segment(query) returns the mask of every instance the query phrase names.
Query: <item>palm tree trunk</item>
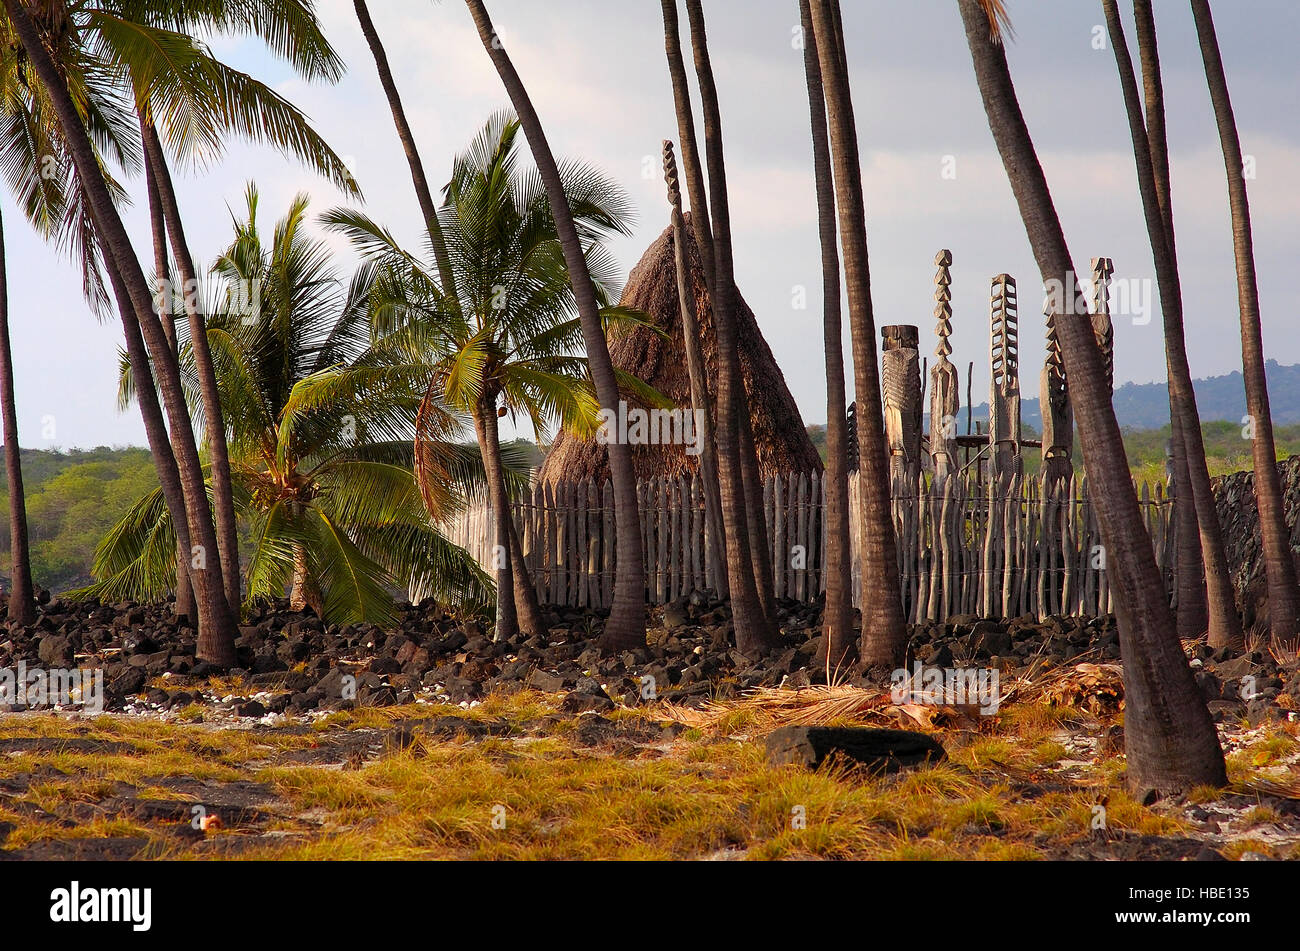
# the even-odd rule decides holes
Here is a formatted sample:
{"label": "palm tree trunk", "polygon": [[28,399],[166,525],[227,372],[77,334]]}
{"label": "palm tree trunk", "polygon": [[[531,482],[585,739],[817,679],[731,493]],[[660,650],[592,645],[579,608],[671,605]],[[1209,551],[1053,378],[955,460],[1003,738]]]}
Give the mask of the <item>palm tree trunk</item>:
{"label": "palm tree trunk", "polygon": [[187,242],[172,179],[155,125],[141,117],[141,126],[146,162],[153,172],[173,251],[185,291],[183,296],[190,330],[190,346],[204,411],[206,441],[210,459],[211,485],[216,521],[216,533],[225,594],[232,614],[238,616],[242,600],[237,525],[225,421],[203,313],[198,309],[199,295],[196,270]]}
{"label": "palm tree trunk", "polygon": [[1178,560],[1178,623],[1180,632],[1193,637],[1208,628],[1211,646],[1239,645],[1243,636],[1236,609],[1221,528],[1212,493],[1186,347],[1170,192],[1167,141],[1165,132],[1163,98],[1153,20],[1148,3],[1144,16],[1141,2],[1135,4],[1144,77],[1146,122],[1116,0],[1104,0],[1103,6],[1119,70],[1137,168],[1139,187],[1160,290],[1168,371],[1177,499],[1175,508]]}
{"label": "palm tree trunk", "polygon": [[3,437],[9,501],[10,557],[10,588],[7,607],[9,625],[25,625],[34,623],[36,614],[33,583],[31,573],[29,543],[15,397],[12,350],[9,329],[9,301],[3,224],[0,220],[0,402],[3,414]]}
{"label": "palm tree trunk", "polygon": [[[158,283],[158,310],[163,329],[173,353],[179,356],[179,351],[172,305],[174,298],[172,291],[165,218],[157,181],[151,163],[145,162],[145,173],[152,241],[154,250],[155,276]],[[178,539],[176,557],[176,576],[174,612],[179,618],[194,618],[194,593],[189,577],[189,547],[182,545]]]}
{"label": "palm tree trunk", "polygon": [[457,300],[455,280],[444,237],[437,214],[436,205],[424,169],[384,47],[370,15],[365,0],[354,0],[355,12],[374,59],[381,83],[388,101],[398,136],[408,163],[417,197],[432,245],[441,284],[450,299]]}
{"label": "palm tree trunk", "polygon": [[811,10],[825,94],[847,289],[853,358],[859,453],[859,490],[861,510],[860,550],[862,581],[862,633],[859,651],[864,665],[894,667],[902,661],[907,642],[900,587],[877,359],[865,222],[865,207],[856,130],[847,69],[847,58],[839,25],[839,0],[811,0]]}
{"label": "palm tree trunk", "polygon": [[[204,478],[175,357],[171,352],[157,315],[153,313],[153,300],[128,235],[104,181],[91,144],[76,107],[24,4],[18,0],[3,0],[14,30],[53,104],[79,178],[91,206],[93,220],[101,238],[108,270],[115,271],[158,371],[158,379],[172,433],[176,435],[176,459],[184,493],[186,518],[192,540],[197,541],[197,562],[191,575],[195,583],[200,626],[196,657],[227,667],[235,662],[235,621],[225,597],[219,558],[206,556],[218,550]],[[148,364],[138,367],[140,388],[149,386]],[[131,327],[125,327],[130,344]]]}
{"label": "palm tree trunk", "polygon": [[[765,619],[764,627],[750,634],[755,649],[765,649],[778,643],[774,595],[773,562],[763,503],[763,482],[759,468],[747,396],[740,367],[734,308],[737,292],[734,279],[733,250],[720,107],[708,46],[706,25],[700,0],[686,0],[693,55],[700,91],[705,130],[705,158],[711,195],[712,255],[716,286],[709,288],[715,311],[715,335],[718,331],[718,314],[723,313],[734,343],[733,387],[734,415],[737,426],[737,454],[743,487],[746,535],[757,598]],[[722,349],[719,343],[719,382],[722,377]]]}
{"label": "palm tree trunk", "polygon": [[762,494],[756,460],[747,479],[743,423],[748,411],[743,389],[733,305],[735,295],[725,166],[718,101],[710,64],[704,23],[698,0],[687,0],[693,51],[704,116],[705,160],[710,186],[714,282],[710,289],[717,346],[717,441],[721,498],[727,544],[728,572],[736,647],[748,656],[763,653],[780,641],[761,578],[771,579],[771,563],[761,511],[748,504],[754,493]]}
{"label": "palm tree trunk", "polygon": [[510,587],[514,601],[518,629],[529,637],[544,636],[548,631],[524,556],[518,527],[513,517],[511,501],[505,479],[505,469],[500,447],[498,413],[495,405],[497,392],[485,396],[481,409],[486,439],[480,439],[480,448],[489,479],[499,482],[499,490],[505,506],[500,509],[494,495],[493,509],[503,514],[500,521],[505,527],[505,539],[510,565]]}
{"label": "palm tree trunk", "polygon": [[849,510],[847,427],[845,414],[846,398],[842,337],[840,265],[837,239],[835,201],[823,82],[809,0],[799,0],[805,72],[810,110],[823,285],[823,325],[827,398],[827,457],[823,485],[826,532],[826,590],[823,617],[823,641],[818,663],[846,664],[856,656],[851,583],[851,532]]}
{"label": "palm tree trunk", "polygon": [[1171,394],[1170,400],[1173,485],[1173,524],[1175,539],[1174,564],[1174,585],[1176,596],[1176,619],[1179,632],[1192,636],[1206,631],[1211,641],[1223,639],[1210,631],[1207,580],[1194,494],[1190,484],[1191,477],[1183,426],[1179,416],[1179,406]]}
{"label": "palm tree trunk", "polygon": [[491,561],[497,585],[497,605],[495,639],[501,641],[513,639],[520,631],[515,597],[513,564],[510,555],[510,527],[511,519],[508,496],[502,471],[496,425],[496,412],[494,401],[484,397],[474,409],[473,416],[487,481],[490,501],[495,521],[495,540]]}
{"label": "palm tree trunk", "polygon": [[[665,47],[677,118],[682,170],[686,183],[691,212],[690,223],[699,255],[711,308],[715,297],[716,278],[712,232],[703,170],[700,162],[688,81],[681,45],[676,0],[661,0],[665,34]],[[720,479],[716,427],[716,407],[710,407],[712,414],[709,424],[713,437],[717,519],[716,535],[718,540],[716,551],[723,569],[718,573],[721,583],[720,597],[730,598],[728,547],[725,520],[722,516]]]}
{"label": "palm tree trunk", "polygon": [[[725,541],[716,456],[716,440],[712,402],[709,395],[707,371],[689,272],[686,242],[693,239],[687,234],[677,177],[677,171],[669,143],[665,142],[665,162],[672,221],[677,291],[693,410],[699,422],[700,465],[697,478],[702,486],[709,534],[710,555],[716,564],[725,564]],[[730,595],[725,572],[719,572],[720,586],[719,596],[725,598]]]}
{"label": "palm tree trunk", "polygon": [[[602,408],[615,414],[621,397],[601,320],[596,295],[556,163],[535,108],[499,37],[481,0],[465,0],[485,48],[503,82],[527,138],[548,196],[575,296],[593,382]],[[645,645],[645,578],[640,536],[636,480],[629,446],[613,439],[607,447],[615,499],[616,543],[616,572],[614,602],[600,643],[606,652],[630,649]]]}
{"label": "palm tree trunk", "polygon": [[1192,0],[1192,9],[1225,162],[1232,224],[1239,303],[1244,377],[1247,397],[1247,410],[1254,427],[1252,446],[1257,501],[1267,577],[1270,630],[1276,640],[1288,640],[1295,636],[1300,605],[1300,591],[1286,523],[1283,492],[1277,462],[1267,384],[1248,197],[1245,182],[1242,151],[1208,0]]}
{"label": "palm tree trunk", "polygon": [[958,0],[983,104],[1045,286],[1063,288],[1054,298],[1052,321],[1059,338],[1088,472],[1096,484],[1092,497],[1102,532],[1107,574],[1115,596],[1125,684],[1125,739],[1129,787],[1142,798],[1152,791],[1183,789],[1199,784],[1226,785],[1226,769],[1215,726],[1194,682],[1167,599],[1149,597],[1163,585],[1151,542],[1143,524],[1099,349],[1089,320],[1064,316],[1064,294],[1078,294],[1073,265],[1045,178],[1017,100],[1003,48],[985,0]]}
{"label": "palm tree trunk", "polygon": [[123,281],[115,268],[110,265],[107,269],[125,332],[125,346],[136,386],[136,394],[153,460],[176,539],[177,567],[175,615],[191,621],[199,621],[199,616],[189,569],[192,547],[183,488],[175,455],[175,444],[171,442],[154,383],[147,348]]}

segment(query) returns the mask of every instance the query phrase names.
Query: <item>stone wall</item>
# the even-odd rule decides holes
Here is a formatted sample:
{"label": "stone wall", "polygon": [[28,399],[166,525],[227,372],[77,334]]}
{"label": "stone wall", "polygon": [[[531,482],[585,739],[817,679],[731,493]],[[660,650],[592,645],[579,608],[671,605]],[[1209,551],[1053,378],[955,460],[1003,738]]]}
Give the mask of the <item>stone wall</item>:
{"label": "stone wall", "polygon": [[[1225,544],[1234,586],[1248,625],[1253,625],[1264,595],[1265,582],[1258,514],[1254,490],[1254,472],[1246,471],[1223,476],[1213,481],[1218,513],[1224,532]],[[1281,463],[1287,523],[1291,530],[1292,549],[1300,548],[1300,535],[1297,531],[1297,524],[1300,519],[1300,456],[1295,456]]]}

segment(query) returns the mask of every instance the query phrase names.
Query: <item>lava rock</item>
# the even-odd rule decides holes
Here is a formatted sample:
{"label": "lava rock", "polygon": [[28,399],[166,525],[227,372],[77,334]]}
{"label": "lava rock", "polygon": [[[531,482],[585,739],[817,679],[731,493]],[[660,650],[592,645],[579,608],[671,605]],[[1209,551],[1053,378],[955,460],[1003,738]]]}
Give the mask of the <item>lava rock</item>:
{"label": "lava rock", "polygon": [[765,749],[768,760],[776,765],[791,764],[816,769],[836,754],[866,767],[873,772],[893,772],[902,768],[945,760],[946,753],[942,745],[928,735],[912,731],[864,728],[787,726],[772,732],[765,738]]}

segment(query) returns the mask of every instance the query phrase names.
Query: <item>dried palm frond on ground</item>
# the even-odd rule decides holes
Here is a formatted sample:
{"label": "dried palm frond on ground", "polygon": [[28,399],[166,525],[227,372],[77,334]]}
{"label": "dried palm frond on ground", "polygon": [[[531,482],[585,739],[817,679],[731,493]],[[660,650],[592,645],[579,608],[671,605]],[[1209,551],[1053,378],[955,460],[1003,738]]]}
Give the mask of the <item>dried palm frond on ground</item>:
{"label": "dried palm frond on ground", "polygon": [[759,730],[786,725],[817,726],[845,720],[891,720],[887,710],[891,704],[888,690],[840,686],[813,686],[793,690],[781,688],[754,688],[735,700],[710,702],[699,709],[666,703],[655,710],[658,716],[701,730],[728,729],[739,723]]}
{"label": "dried palm frond on ground", "polygon": [[1295,800],[1300,800],[1300,774],[1294,774],[1284,778],[1278,778],[1256,777],[1248,781],[1233,784],[1233,791],[1250,795],[1260,795]]}
{"label": "dried palm frond on ground", "polygon": [[[698,729],[714,732],[759,731],[787,725],[815,726],[838,722],[873,722],[925,728],[966,727],[982,721],[979,707],[942,704],[894,703],[890,690],[838,684],[790,689],[776,687],[754,688],[734,700],[714,701],[697,708],[667,703],[657,709],[658,716]],[[1042,703],[1081,710],[1094,715],[1110,715],[1123,710],[1122,666],[1118,664],[1084,662],[1022,676],[1000,695],[999,702]]]}
{"label": "dried palm frond on ground", "polygon": [[1072,666],[1056,669],[1041,678],[1028,683],[1017,683],[1013,691],[1016,700],[1024,702],[1044,702],[1055,705],[1076,707],[1094,715],[1113,714],[1123,709],[1124,690],[1121,664],[1078,663]]}

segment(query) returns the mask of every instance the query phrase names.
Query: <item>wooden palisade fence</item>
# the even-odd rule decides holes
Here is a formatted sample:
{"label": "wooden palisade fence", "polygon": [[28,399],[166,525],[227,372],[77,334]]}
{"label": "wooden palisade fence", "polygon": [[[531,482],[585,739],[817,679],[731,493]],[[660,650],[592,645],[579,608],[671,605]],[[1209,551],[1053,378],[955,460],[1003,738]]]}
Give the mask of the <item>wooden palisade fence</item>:
{"label": "wooden palisade fence", "polygon": [[[894,514],[905,608],[911,621],[969,615],[988,617],[1104,616],[1112,610],[1103,548],[1085,477],[1059,482],[1016,478],[1011,495],[992,493],[990,480],[951,476],[938,491],[929,473],[919,477],[912,492],[894,495]],[[526,559],[541,602],[574,607],[607,608],[612,601],[615,547],[611,484],[581,483],[534,484],[529,497],[513,504]],[[699,590],[716,589],[721,566],[711,561],[703,497],[698,483],[689,476],[649,480],[638,487],[648,603],[663,604]],[[825,534],[820,473],[802,473],[768,479],[763,497],[772,548],[776,596],[809,602],[824,592]],[[491,561],[495,516],[482,494],[444,528],[450,540],[466,548],[485,568]],[[1173,556],[1172,501],[1161,484],[1139,487],[1142,511],[1160,564],[1169,575]],[[853,603],[861,605],[864,595],[855,542],[853,560]],[[858,475],[850,475],[850,513],[857,542]]]}
{"label": "wooden palisade fence", "polygon": [[[1039,382],[1044,429],[1041,443],[1022,438],[1017,289],[1010,274],[992,278],[989,305],[989,427],[980,433],[957,434],[959,376],[952,362],[951,253],[945,248],[935,258],[936,363],[929,375],[930,417],[927,434],[922,413],[926,394],[916,326],[882,326],[882,393],[903,598],[911,622],[960,616],[1099,616],[1113,611],[1104,550],[1084,473],[1076,473],[1072,462],[1074,426],[1064,365],[1050,316],[1047,325],[1047,356]],[[611,485],[590,483],[534,484],[529,498],[513,503],[526,560],[542,603],[606,609],[612,602],[615,545]],[[651,480],[638,487],[648,603],[664,604],[697,590],[718,590],[722,566],[714,562],[701,486],[689,476]],[[768,479],[764,498],[776,597],[808,602],[823,593],[826,544],[820,474],[798,473]],[[1172,493],[1162,484],[1139,487],[1141,510],[1169,588],[1173,571]],[[494,517],[483,493],[444,530],[486,567],[491,561]],[[1108,374],[1114,365],[1108,290],[1113,267],[1109,258],[1093,259],[1091,319]],[[872,593],[860,590],[858,474],[850,473],[853,600],[859,607]],[[1022,450],[1039,448],[1042,462],[1038,476],[1026,476]]]}

